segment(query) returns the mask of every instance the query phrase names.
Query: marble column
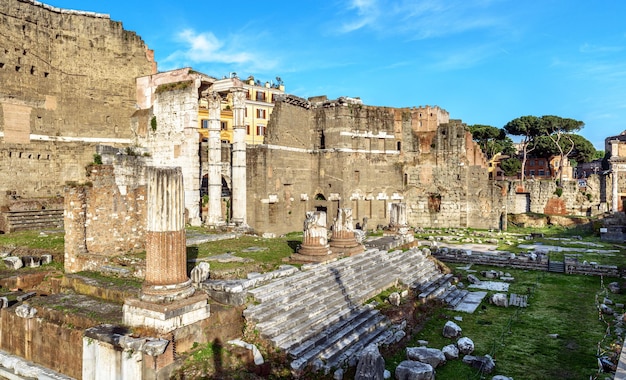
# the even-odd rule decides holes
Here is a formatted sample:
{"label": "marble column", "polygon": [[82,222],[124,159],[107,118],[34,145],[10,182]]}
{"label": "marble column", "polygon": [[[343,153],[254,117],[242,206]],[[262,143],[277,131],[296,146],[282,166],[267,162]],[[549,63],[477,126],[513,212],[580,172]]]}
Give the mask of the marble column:
{"label": "marble column", "polygon": [[615,213],[619,211],[618,204],[619,197],[618,194],[618,165],[612,163],[611,167],[612,191],[612,212]]}
{"label": "marble column", "polygon": [[184,192],[182,171],[180,167],[147,167],[147,214],[146,237],[146,269],[145,282],[140,295],[141,301],[160,302],[179,300],[190,296],[195,292],[187,275],[186,266],[186,240],[184,215],[185,211]]}
{"label": "marble column", "polygon": [[247,202],[246,197],[247,193],[246,174],[246,147],[245,138],[246,134],[245,117],[245,103],[247,91],[242,88],[232,88],[233,104],[233,133],[232,156],[232,220],[235,224],[243,226],[247,225],[246,216],[246,212]]}
{"label": "marble column", "polygon": [[216,92],[204,93],[208,102],[209,119],[208,122],[208,213],[205,224],[209,226],[217,226],[224,223],[222,216],[221,201],[222,179],[220,124],[221,98]]}
{"label": "marble column", "polygon": [[364,246],[357,241],[353,224],[352,212],[352,208],[338,208],[338,213],[333,225],[332,236],[330,242],[330,248],[333,254],[348,256],[352,256],[364,251]]}

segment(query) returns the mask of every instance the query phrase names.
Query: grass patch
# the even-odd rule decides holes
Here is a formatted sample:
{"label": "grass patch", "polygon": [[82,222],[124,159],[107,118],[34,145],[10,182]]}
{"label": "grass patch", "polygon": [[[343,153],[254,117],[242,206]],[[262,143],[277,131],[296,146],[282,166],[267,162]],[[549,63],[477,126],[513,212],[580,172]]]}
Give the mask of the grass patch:
{"label": "grass patch", "polygon": [[56,253],[64,253],[64,231],[56,231],[43,233],[39,231],[20,231],[7,234],[0,234],[0,246],[3,247],[13,248],[18,247],[25,247],[33,249],[43,249],[52,251]]}
{"label": "grass patch", "polygon": [[[225,276],[244,277],[246,273],[257,271],[258,272],[264,272],[274,270],[280,265],[285,264],[285,260],[292,254],[296,252],[297,247],[302,241],[302,233],[293,233],[277,238],[267,239],[256,236],[245,235],[236,239],[232,239],[203,243],[188,249],[188,258],[193,259],[210,259],[217,256],[229,253],[235,256],[247,260],[244,262],[221,262],[213,260],[209,260],[211,267],[211,271],[222,272]],[[257,246],[258,250],[246,252],[246,249]]]}
{"label": "grass patch", "polygon": [[[478,266],[472,266],[479,271],[493,269],[507,271],[517,279],[509,288],[509,293],[529,294],[529,307],[523,309],[514,307],[504,308],[491,305],[485,301],[474,314],[460,313],[438,306],[424,327],[406,346],[417,346],[417,339],[429,340],[429,347],[441,348],[455,341],[442,337],[443,325],[454,316],[462,316],[463,320],[456,323],[463,329],[463,334],[475,342],[475,355],[491,354],[496,361],[496,373],[489,375],[501,374],[518,379],[556,379],[589,378],[597,373],[596,349],[605,334],[606,325],[599,321],[595,299],[601,288],[601,277],[579,276]],[[437,379],[480,379],[479,375],[467,365],[458,360],[437,369]],[[405,352],[401,351],[386,361],[388,369],[393,370],[401,360],[405,360]],[[624,303],[626,296],[610,294],[610,298],[615,302]],[[558,338],[551,338],[548,334],[558,334]],[[617,279],[603,279],[607,283]]]}
{"label": "grass patch", "polygon": [[97,281],[103,285],[113,286],[123,288],[133,288],[140,289],[143,283],[140,279],[124,277],[119,277],[107,275],[97,272],[86,271],[82,271],[77,273],[78,276],[89,278]]}

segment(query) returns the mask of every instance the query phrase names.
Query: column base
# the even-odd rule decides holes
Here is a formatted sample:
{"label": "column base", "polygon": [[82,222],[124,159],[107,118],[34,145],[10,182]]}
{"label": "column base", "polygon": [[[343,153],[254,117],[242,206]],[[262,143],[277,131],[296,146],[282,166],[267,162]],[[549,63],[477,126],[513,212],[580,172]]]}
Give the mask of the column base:
{"label": "column base", "polygon": [[189,297],[194,294],[195,290],[190,279],[182,283],[167,285],[144,285],[140,294],[140,300],[145,302],[158,303],[178,301]]}
{"label": "column base", "polygon": [[148,327],[164,333],[170,332],[182,327],[204,320],[210,316],[210,306],[208,303],[208,295],[204,294],[200,294],[178,301],[166,304],[160,304],[148,302],[137,299],[127,299],[124,304],[123,309],[123,323],[131,327]]}

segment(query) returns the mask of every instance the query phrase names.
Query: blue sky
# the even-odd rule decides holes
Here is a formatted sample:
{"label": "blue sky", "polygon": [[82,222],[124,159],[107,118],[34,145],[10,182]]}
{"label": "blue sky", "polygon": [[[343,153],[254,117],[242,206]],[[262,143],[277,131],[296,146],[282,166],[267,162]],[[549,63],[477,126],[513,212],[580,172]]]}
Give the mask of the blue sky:
{"label": "blue sky", "polygon": [[360,97],[366,105],[399,107],[437,105],[447,110],[451,117],[469,124],[483,124],[501,127],[512,119],[526,115],[556,115],[584,121],[585,127],[579,132],[600,149],[604,149],[604,138],[626,131],[626,0],[602,0],[594,3],[581,0],[459,0],[244,1],[140,0],[124,1],[43,0],[54,6],[109,14],[113,20],[121,21],[125,29],[137,32],[154,52],[160,71],[189,66],[206,74],[220,78],[234,71],[242,78],[252,75],[263,82],[282,77],[288,93],[303,97],[319,95]]}

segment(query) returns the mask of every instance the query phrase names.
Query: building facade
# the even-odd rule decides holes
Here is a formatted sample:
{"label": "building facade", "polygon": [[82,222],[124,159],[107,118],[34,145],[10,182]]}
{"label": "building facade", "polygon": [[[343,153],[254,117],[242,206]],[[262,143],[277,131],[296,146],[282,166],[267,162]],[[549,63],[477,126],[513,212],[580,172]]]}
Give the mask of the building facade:
{"label": "building facade", "polygon": [[[231,78],[217,79],[213,85],[213,91],[226,94],[221,98],[220,131],[221,142],[228,143],[233,143],[233,101],[232,96],[229,92],[232,88],[241,87],[246,91],[246,97],[244,114],[245,122],[245,141],[247,145],[263,144],[269,121],[276,100],[285,95],[285,88],[283,82],[278,77],[276,83],[272,82],[262,83],[251,76],[242,82],[233,74]],[[208,104],[205,98],[201,98],[199,108],[199,125],[200,141],[206,142],[208,138],[208,127],[209,119]]]}

